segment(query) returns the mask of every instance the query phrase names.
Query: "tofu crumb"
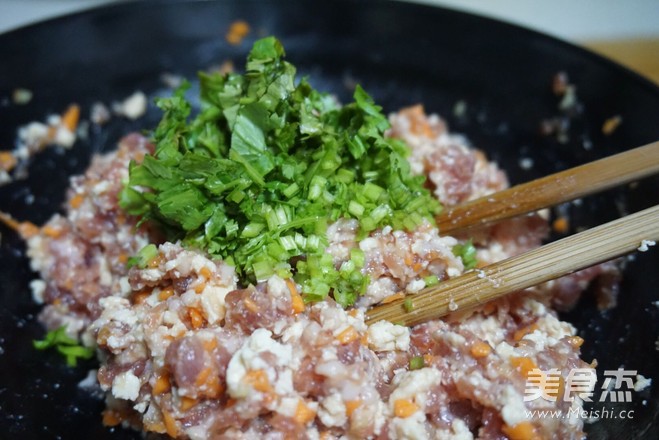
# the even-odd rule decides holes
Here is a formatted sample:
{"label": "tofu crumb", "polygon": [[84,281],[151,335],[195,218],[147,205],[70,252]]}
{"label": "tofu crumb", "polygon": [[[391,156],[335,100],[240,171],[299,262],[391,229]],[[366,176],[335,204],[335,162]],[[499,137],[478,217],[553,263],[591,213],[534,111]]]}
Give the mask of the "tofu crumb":
{"label": "tofu crumb", "polygon": [[641,252],[645,252],[648,251],[649,247],[657,245],[656,244],[656,242],[652,240],[642,240],[640,246],[636,249]]}
{"label": "tofu crumb", "polygon": [[634,384],[634,389],[637,393],[638,392],[642,391],[651,386],[652,380],[651,378],[647,378],[640,374],[638,374],[637,377],[636,381]]}
{"label": "tofu crumb", "polygon": [[147,104],[147,97],[143,92],[137,91],[120,103],[113,104],[113,109],[116,114],[120,115],[132,120],[135,120],[142,116],[146,112]]}
{"label": "tofu crumb", "polygon": [[519,165],[521,169],[525,170],[529,170],[533,168],[534,164],[534,162],[532,158],[524,157],[519,160]]}
{"label": "tofu crumb", "polygon": [[383,352],[384,351],[408,350],[410,342],[410,331],[408,327],[393,324],[387,321],[379,321],[372,325],[368,329],[368,339],[369,347],[375,351]]}
{"label": "tofu crumb", "polygon": [[116,398],[130,400],[135,400],[139,396],[140,384],[139,378],[130,371],[126,371],[117,375],[114,379],[112,385],[112,393]]}

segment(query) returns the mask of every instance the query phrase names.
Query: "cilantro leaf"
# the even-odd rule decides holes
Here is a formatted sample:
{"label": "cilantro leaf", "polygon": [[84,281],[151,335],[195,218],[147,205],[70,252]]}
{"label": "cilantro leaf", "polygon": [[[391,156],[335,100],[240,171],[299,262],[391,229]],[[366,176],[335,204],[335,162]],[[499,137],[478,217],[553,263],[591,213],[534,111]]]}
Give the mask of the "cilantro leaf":
{"label": "cilantro leaf", "polygon": [[199,77],[201,106],[195,115],[185,95],[189,85],[185,85],[168,98],[157,100],[164,116],[151,135],[156,147],[154,155],[146,155],[142,163],[131,163],[128,180],[120,196],[120,204],[128,213],[160,226],[168,240],[182,239],[184,245],[200,248],[235,265],[244,283],[261,281],[274,274],[293,278],[302,285],[305,301],[320,301],[330,295],[343,306],[351,306],[365,291],[369,277],[362,273],[363,255],[355,254],[345,267],[336,268],[325,251],[328,244],[325,233],[328,223],[343,218],[358,219],[361,237],[388,224],[397,229],[413,229],[425,219],[431,221],[442,207],[424,186],[424,177],[412,175],[407,158],[409,149],[402,141],[385,137],[389,124],[381,109],[361,86],[356,87],[352,102],[341,107],[330,95],[314,90],[306,79],[296,80],[296,68],[284,59],[284,47],[273,36],[256,41],[248,57],[244,73],[215,74],[201,73]]}

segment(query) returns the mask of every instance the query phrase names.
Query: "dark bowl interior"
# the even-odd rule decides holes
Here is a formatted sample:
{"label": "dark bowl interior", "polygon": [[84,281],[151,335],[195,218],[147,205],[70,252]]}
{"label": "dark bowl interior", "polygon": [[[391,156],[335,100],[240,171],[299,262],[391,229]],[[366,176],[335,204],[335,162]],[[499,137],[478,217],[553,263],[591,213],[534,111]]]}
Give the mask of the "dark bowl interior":
{"label": "dark bowl interior", "polygon": [[[113,102],[141,89],[153,97],[165,90],[158,77],[165,71],[192,77],[196,71],[229,59],[241,66],[253,39],[273,33],[283,41],[290,60],[319,88],[336,94],[341,100],[349,100],[354,83],[362,84],[388,112],[413,103],[424,103],[427,110],[444,116],[454,131],[461,132],[506,170],[514,184],[659,139],[659,89],[635,74],[581,49],[534,32],[484,18],[437,8],[392,2],[366,1],[310,2],[300,1],[275,2],[237,0],[186,2],[129,2],[46,22],[0,35],[0,147],[12,147],[17,127],[60,111],[73,101],[80,104],[86,116],[93,101]],[[30,341],[44,334],[35,317],[39,309],[31,300],[28,283],[33,277],[20,239],[2,226],[0,250],[0,438],[140,438],[135,432],[104,428],[99,420],[103,402],[76,387],[93,363],[71,369],[55,354],[34,351]],[[585,339],[583,358],[598,360],[600,377],[604,369],[628,368],[659,381],[659,357],[655,345],[659,331],[659,309],[651,303],[659,299],[659,251],[638,254],[625,268],[619,307],[601,314],[590,297],[583,298],[576,309],[565,316]],[[92,130],[88,140],[77,142],[72,151],[47,150],[31,164],[29,178],[0,188],[0,210],[40,224],[60,209],[68,176],[83,171],[93,153],[113,148],[121,134],[154,126],[159,112],[151,106],[147,115],[136,123],[116,118],[101,130]],[[659,203],[659,179],[655,178],[585,199],[581,205],[566,205],[573,229],[592,226]],[[650,387],[619,408],[635,411],[632,419],[603,419],[586,427],[592,439],[659,438],[659,386]],[[549,84],[557,71],[566,71],[575,86],[584,111],[572,116],[567,143],[539,133],[540,121],[560,114]],[[238,47],[227,43],[224,36],[232,20],[245,19],[253,31]],[[16,106],[8,100],[16,86],[33,90],[34,98],[28,105]],[[618,114],[623,122],[612,135],[602,134],[603,121]],[[527,170],[518,164],[521,157],[533,158],[534,166]],[[466,103],[466,113],[453,113],[457,101]]]}

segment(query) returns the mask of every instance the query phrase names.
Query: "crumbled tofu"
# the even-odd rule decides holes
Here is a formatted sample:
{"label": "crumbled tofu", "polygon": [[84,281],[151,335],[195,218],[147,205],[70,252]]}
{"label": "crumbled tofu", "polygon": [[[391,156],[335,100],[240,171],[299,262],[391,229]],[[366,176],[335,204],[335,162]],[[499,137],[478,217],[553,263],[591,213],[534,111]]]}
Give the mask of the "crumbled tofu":
{"label": "crumbled tofu", "polygon": [[657,245],[656,244],[656,242],[652,240],[642,240],[641,244],[640,245],[637,249],[641,252],[645,252],[648,251],[649,247]]}
{"label": "crumbled tofu", "polygon": [[139,394],[141,384],[138,377],[133,374],[132,371],[127,371],[117,375],[114,379],[112,385],[112,393],[117,399],[136,400]]}
{"label": "crumbled tofu", "polygon": [[636,381],[634,384],[634,389],[637,393],[644,390],[650,386],[652,382],[652,378],[647,378],[640,374],[638,374],[637,377]]}
{"label": "crumbled tofu", "polygon": [[393,418],[389,427],[389,434],[390,438],[399,439],[404,439],[425,440],[430,438],[428,431],[426,428],[426,416],[422,411],[418,411],[408,417],[404,418]]}
{"label": "crumbled tofu", "polygon": [[406,399],[411,400],[422,409],[425,407],[429,391],[432,387],[440,384],[442,375],[439,370],[427,367],[416,370],[409,371],[405,370],[400,373],[395,375],[393,381],[396,386],[389,399],[390,406],[392,410],[395,401],[401,399]]}
{"label": "crumbled tofu", "polygon": [[341,426],[347,421],[346,412],[346,408],[342,398],[339,393],[333,393],[323,399],[320,405],[318,415],[323,424],[328,427]]}
{"label": "crumbled tofu", "polygon": [[410,339],[410,328],[393,324],[387,321],[379,321],[372,325],[368,329],[368,340],[369,346],[372,350],[380,352],[384,351],[405,350],[409,349]]}
{"label": "crumbled tofu", "polygon": [[[265,370],[271,383],[275,381],[276,377],[272,365],[277,366],[285,366],[293,368],[292,361],[292,346],[281,344],[271,338],[272,334],[269,330],[261,328],[254,331],[241,347],[233,356],[229,362],[226,375],[229,394],[234,398],[244,398],[248,396],[252,390],[252,386],[243,380],[248,371],[253,370]],[[267,362],[260,354],[268,352],[275,356],[274,362]],[[285,382],[292,381],[292,377],[285,379]],[[288,388],[285,384],[281,384],[281,388]],[[289,387],[292,388],[292,382]]]}
{"label": "crumbled tofu", "polygon": [[147,97],[143,92],[137,91],[120,103],[113,104],[113,109],[116,114],[120,115],[132,120],[138,119],[140,117],[146,112],[147,104]]}
{"label": "crumbled tofu", "polygon": [[527,421],[526,414],[526,407],[523,400],[523,395],[517,393],[512,386],[508,385],[503,390],[501,397],[503,405],[501,412],[503,419],[507,425],[514,426],[522,422]]}
{"label": "crumbled tofu", "polygon": [[35,302],[39,304],[43,304],[44,300],[44,294],[46,287],[46,282],[40,279],[35,279],[30,282],[30,287],[32,292],[32,296]]}

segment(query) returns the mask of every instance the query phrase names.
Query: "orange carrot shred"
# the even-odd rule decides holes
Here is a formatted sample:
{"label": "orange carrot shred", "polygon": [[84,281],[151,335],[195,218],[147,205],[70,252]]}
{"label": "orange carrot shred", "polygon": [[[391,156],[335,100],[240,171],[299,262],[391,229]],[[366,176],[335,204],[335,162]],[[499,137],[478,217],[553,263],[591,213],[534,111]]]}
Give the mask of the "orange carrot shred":
{"label": "orange carrot shred", "polygon": [[555,232],[563,234],[568,232],[569,230],[569,222],[567,218],[562,216],[554,220],[552,224],[552,227]]}
{"label": "orange carrot shred", "polygon": [[360,336],[358,332],[351,326],[347,327],[347,328],[337,335],[336,339],[342,344],[344,345],[349,343],[359,338]]}
{"label": "orange carrot shred", "polygon": [[198,329],[202,327],[204,323],[204,319],[201,313],[198,309],[194,308],[190,308],[188,312],[193,329]]}
{"label": "orange carrot shred", "polygon": [[362,400],[360,399],[356,399],[354,400],[350,400],[345,402],[346,412],[346,414],[349,418],[355,410],[362,405]]}
{"label": "orange carrot shred", "polygon": [[69,205],[74,209],[78,209],[81,205],[84,200],[84,195],[82,194],[75,194],[69,201]]}
{"label": "orange carrot shred", "polygon": [[18,161],[12,152],[8,151],[0,151],[0,169],[1,169],[7,172],[11,171],[16,165]]}
{"label": "orange carrot shred", "polygon": [[315,412],[304,403],[301,399],[298,403],[294,417],[296,422],[301,425],[306,425],[315,418]]}
{"label": "orange carrot shred", "polygon": [[168,373],[161,373],[157,375],[155,382],[153,386],[152,391],[154,395],[159,395],[164,393],[170,390],[171,386]]}
{"label": "orange carrot shred", "polygon": [[535,428],[531,422],[526,421],[517,424],[512,427],[508,425],[502,425],[502,432],[511,440],[537,440],[540,438]]}
{"label": "orange carrot shred", "polygon": [[80,107],[76,104],[71,104],[67,109],[61,117],[62,123],[70,132],[75,132],[78,125],[79,120],[80,116]]}
{"label": "orange carrot shred", "polygon": [[256,390],[262,392],[271,392],[272,388],[266,373],[264,370],[258,369],[260,370],[251,370],[244,376],[244,380],[249,384]]}
{"label": "orange carrot shred", "polygon": [[396,417],[402,418],[406,418],[410,416],[418,410],[420,407],[413,402],[407,399],[397,399],[394,403],[394,413]]}
{"label": "orange carrot shred", "polygon": [[481,341],[477,341],[471,346],[470,351],[473,357],[478,358],[482,358],[487,356],[491,353],[492,349],[488,343]]}

